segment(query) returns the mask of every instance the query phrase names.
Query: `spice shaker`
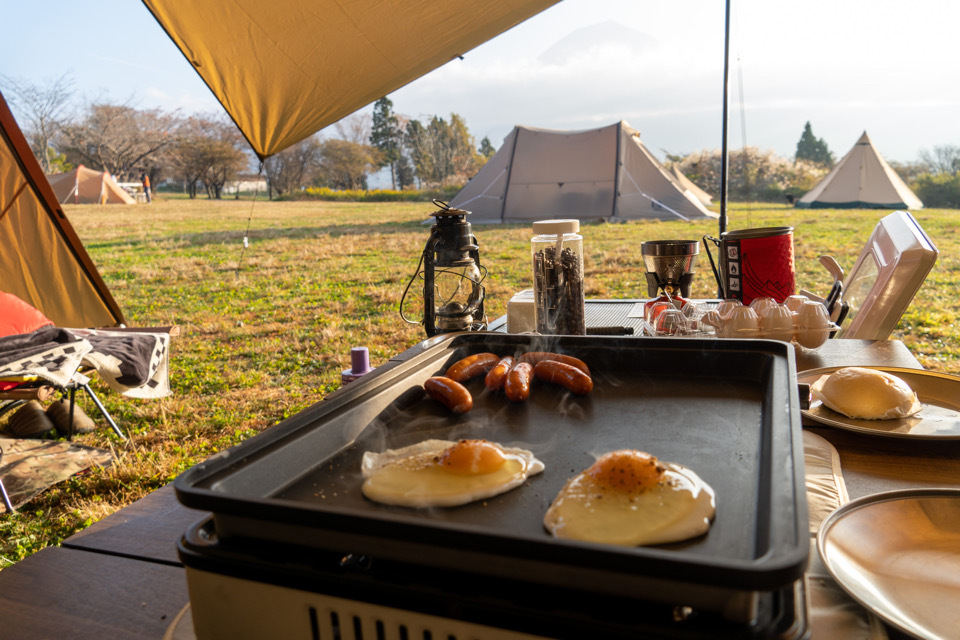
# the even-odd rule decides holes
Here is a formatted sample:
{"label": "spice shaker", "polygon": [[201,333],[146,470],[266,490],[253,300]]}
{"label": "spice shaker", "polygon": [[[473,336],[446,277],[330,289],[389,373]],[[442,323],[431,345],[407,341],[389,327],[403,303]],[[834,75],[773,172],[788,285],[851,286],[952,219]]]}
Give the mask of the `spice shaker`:
{"label": "spice shaker", "polygon": [[554,220],[536,221],[532,224],[534,236],[531,241],[533,263],[534,301],[536,328],[538,333],[553,335],[586,335],[584,304],[583,239],[579,232],[581,223],[575,219]]}

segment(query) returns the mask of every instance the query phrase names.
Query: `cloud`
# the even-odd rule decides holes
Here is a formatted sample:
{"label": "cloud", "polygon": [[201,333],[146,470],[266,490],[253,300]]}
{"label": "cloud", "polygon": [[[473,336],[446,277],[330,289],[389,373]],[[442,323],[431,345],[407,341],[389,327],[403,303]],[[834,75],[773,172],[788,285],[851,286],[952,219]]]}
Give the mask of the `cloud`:
{"label": "cloud", "polygon": [[183,92],[176,95],[171,95],[157,86],[151,85],[143,89],[144,102],[148,102],[153,106],[168,111],[174,111],[179,110],[185,114],[199,113],[222,112],[223,108],[212,94],[200,95],[189,92]]}

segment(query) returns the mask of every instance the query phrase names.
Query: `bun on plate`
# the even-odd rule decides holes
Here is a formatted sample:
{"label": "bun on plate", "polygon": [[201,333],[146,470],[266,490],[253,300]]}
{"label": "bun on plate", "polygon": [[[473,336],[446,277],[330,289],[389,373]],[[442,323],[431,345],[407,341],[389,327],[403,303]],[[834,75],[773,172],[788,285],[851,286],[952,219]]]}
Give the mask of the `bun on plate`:
{"label": "bun on plate", "polygon": [[861,367],[848,367],[840,369],[828,376],[822,377],[810,387],[816,398],[829,408],[854,419],[883,419],[904,418],[915,414],[922,408],[917,395],[905,381],[887,372]]}

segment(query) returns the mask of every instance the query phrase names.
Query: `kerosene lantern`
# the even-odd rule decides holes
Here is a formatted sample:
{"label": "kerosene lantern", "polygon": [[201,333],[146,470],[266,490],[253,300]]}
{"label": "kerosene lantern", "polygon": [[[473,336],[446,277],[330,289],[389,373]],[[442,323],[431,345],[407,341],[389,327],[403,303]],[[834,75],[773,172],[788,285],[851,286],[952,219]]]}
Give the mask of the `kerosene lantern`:
{"label": "kerosene lantern", "polygon": [[[433,200],[440,210],[431,213],[435,220],[416,272],[407,287],[407,291],[418,275],[423,278],[424,310],[422,323],[428,336],[459,331],[482,330],[486,329],[486,319],[483,306],[484,290],[482,282],[486,275],[486,269],[480,264],[478,243],[466,218],[470,211],[450,207],[445,201]],[[403,298],[399,309],[403,317]]]}

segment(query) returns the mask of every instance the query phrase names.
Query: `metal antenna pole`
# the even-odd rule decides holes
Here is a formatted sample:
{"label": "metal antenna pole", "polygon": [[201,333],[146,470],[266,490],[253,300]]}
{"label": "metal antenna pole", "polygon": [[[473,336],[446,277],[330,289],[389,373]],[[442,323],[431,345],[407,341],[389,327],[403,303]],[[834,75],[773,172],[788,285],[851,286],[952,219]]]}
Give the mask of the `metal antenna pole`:
{"label": "metal antenna pole", "polygon": [[722,131],[721,166],[721,185],[719,231],[721,235],[726,231],[727,221],[727,202],[728,196],[727,191],[729,158],[728,157],[728,103],[729,59],[730,16],[731,0],[726,0],[724,68],[723,73]]}
{"label": "metal antenna pole", "polygon": [[[726,0],[725,21],[724,54],[723,85],[722,116],[721,176],[720,210],[719,223],[719,237],[721,238],[727,227],[727,177],[729,160],[728,159],[728,104],[729,54],[730,14],[731,0]],[[724,297],[724,292],[722,287],[718,287],[718,297]]]}

